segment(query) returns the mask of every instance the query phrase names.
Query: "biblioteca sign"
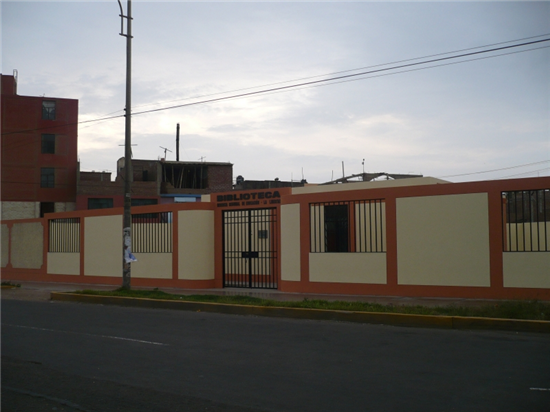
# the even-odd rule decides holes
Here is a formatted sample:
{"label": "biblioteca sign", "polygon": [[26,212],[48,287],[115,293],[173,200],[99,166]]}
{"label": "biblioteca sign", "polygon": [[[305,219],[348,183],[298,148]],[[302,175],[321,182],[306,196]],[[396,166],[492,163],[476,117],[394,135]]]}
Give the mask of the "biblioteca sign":
{"label": "biblioteca sign", "polygon": [[232,207],[251,206],[258,205],[256,206],[275,204],[279,204],[281,196],[279,191],[265,191],[261,192],[243,193],[217,195],[216,199],[217,203],[217,207]]}

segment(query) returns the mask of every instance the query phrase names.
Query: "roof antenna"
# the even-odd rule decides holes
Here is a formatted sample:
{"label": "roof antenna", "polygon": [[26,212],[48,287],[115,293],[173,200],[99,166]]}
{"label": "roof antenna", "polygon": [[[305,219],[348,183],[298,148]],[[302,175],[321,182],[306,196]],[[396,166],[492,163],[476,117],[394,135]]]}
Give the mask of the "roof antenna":
{"label": "roof antenna", "polygon": [[172,151],[164,147],[160,146],[159,147],[164,150],[164,157],[166,160],[166,152],[169,151],[167,152],[172,152]]}

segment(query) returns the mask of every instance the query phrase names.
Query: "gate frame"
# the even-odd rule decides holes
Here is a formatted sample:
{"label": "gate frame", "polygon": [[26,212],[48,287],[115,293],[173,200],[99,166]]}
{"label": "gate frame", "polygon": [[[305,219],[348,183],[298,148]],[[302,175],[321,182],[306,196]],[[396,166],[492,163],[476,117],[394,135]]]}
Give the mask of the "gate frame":
{"label": "gate frame", "polygon": [[281,286],[281,238],[280,234],[281,226],[281,211],[282,197],[290,195],[292,190],[290,187],[245,191],[236,191],[212,194],[211,201],[215,208],[215,243],[214,247],[215,259],[215,288],[224,288],[224,243],[223,211],[258,209],[273,209],[277,217],[277,236],[271,231],[270,236],[275,236],[273,243],[277,250],[276,263],[277,268],[275,276],[277,287],[270,290],[279,290]]}

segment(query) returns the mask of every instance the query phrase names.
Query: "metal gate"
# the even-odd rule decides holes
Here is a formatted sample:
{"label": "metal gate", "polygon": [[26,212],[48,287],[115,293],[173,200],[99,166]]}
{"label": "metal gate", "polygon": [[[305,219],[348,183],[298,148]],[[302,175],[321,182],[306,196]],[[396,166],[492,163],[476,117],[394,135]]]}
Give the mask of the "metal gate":
{"label": "metal gate", "polygon": [[223,211],[223,287],[261,288],[268,289],[276,289],[278,276],[278,261],[277,257],[278,227],[276,208],[236,210]]}

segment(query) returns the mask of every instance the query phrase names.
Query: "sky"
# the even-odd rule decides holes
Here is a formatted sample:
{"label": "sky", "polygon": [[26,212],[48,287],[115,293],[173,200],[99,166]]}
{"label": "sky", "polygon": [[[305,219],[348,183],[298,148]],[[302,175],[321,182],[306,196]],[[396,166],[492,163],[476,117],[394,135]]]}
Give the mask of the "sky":
{"label": "sky", "polygon": [[[180,161],[232,162],[234,178],[241,174],[246,180],[302,180],[317,183],[364,172],[412,173],[458,181],[550,176],[550,42],[392,70],[267,93],[138,114],[146,111],[368,71],[543,39],[550,39],[550,2],[259,2],[162,2],[133,0],[132,5],[132,146],[134,159],[176,159],[176,125],[180,123]],[[117,1],[11,1],[1,1],[1,74],[18,73],[18,94],[79,99],[79,122],[78,148],[81,171],[116,171],[116,160],[124,156],[124,118],[87,122],[110,116],[122,115],[125,104],[126,66],[126,38],[120,36],[121,20]],[[126,14],[126,0],[121,1]]]}

